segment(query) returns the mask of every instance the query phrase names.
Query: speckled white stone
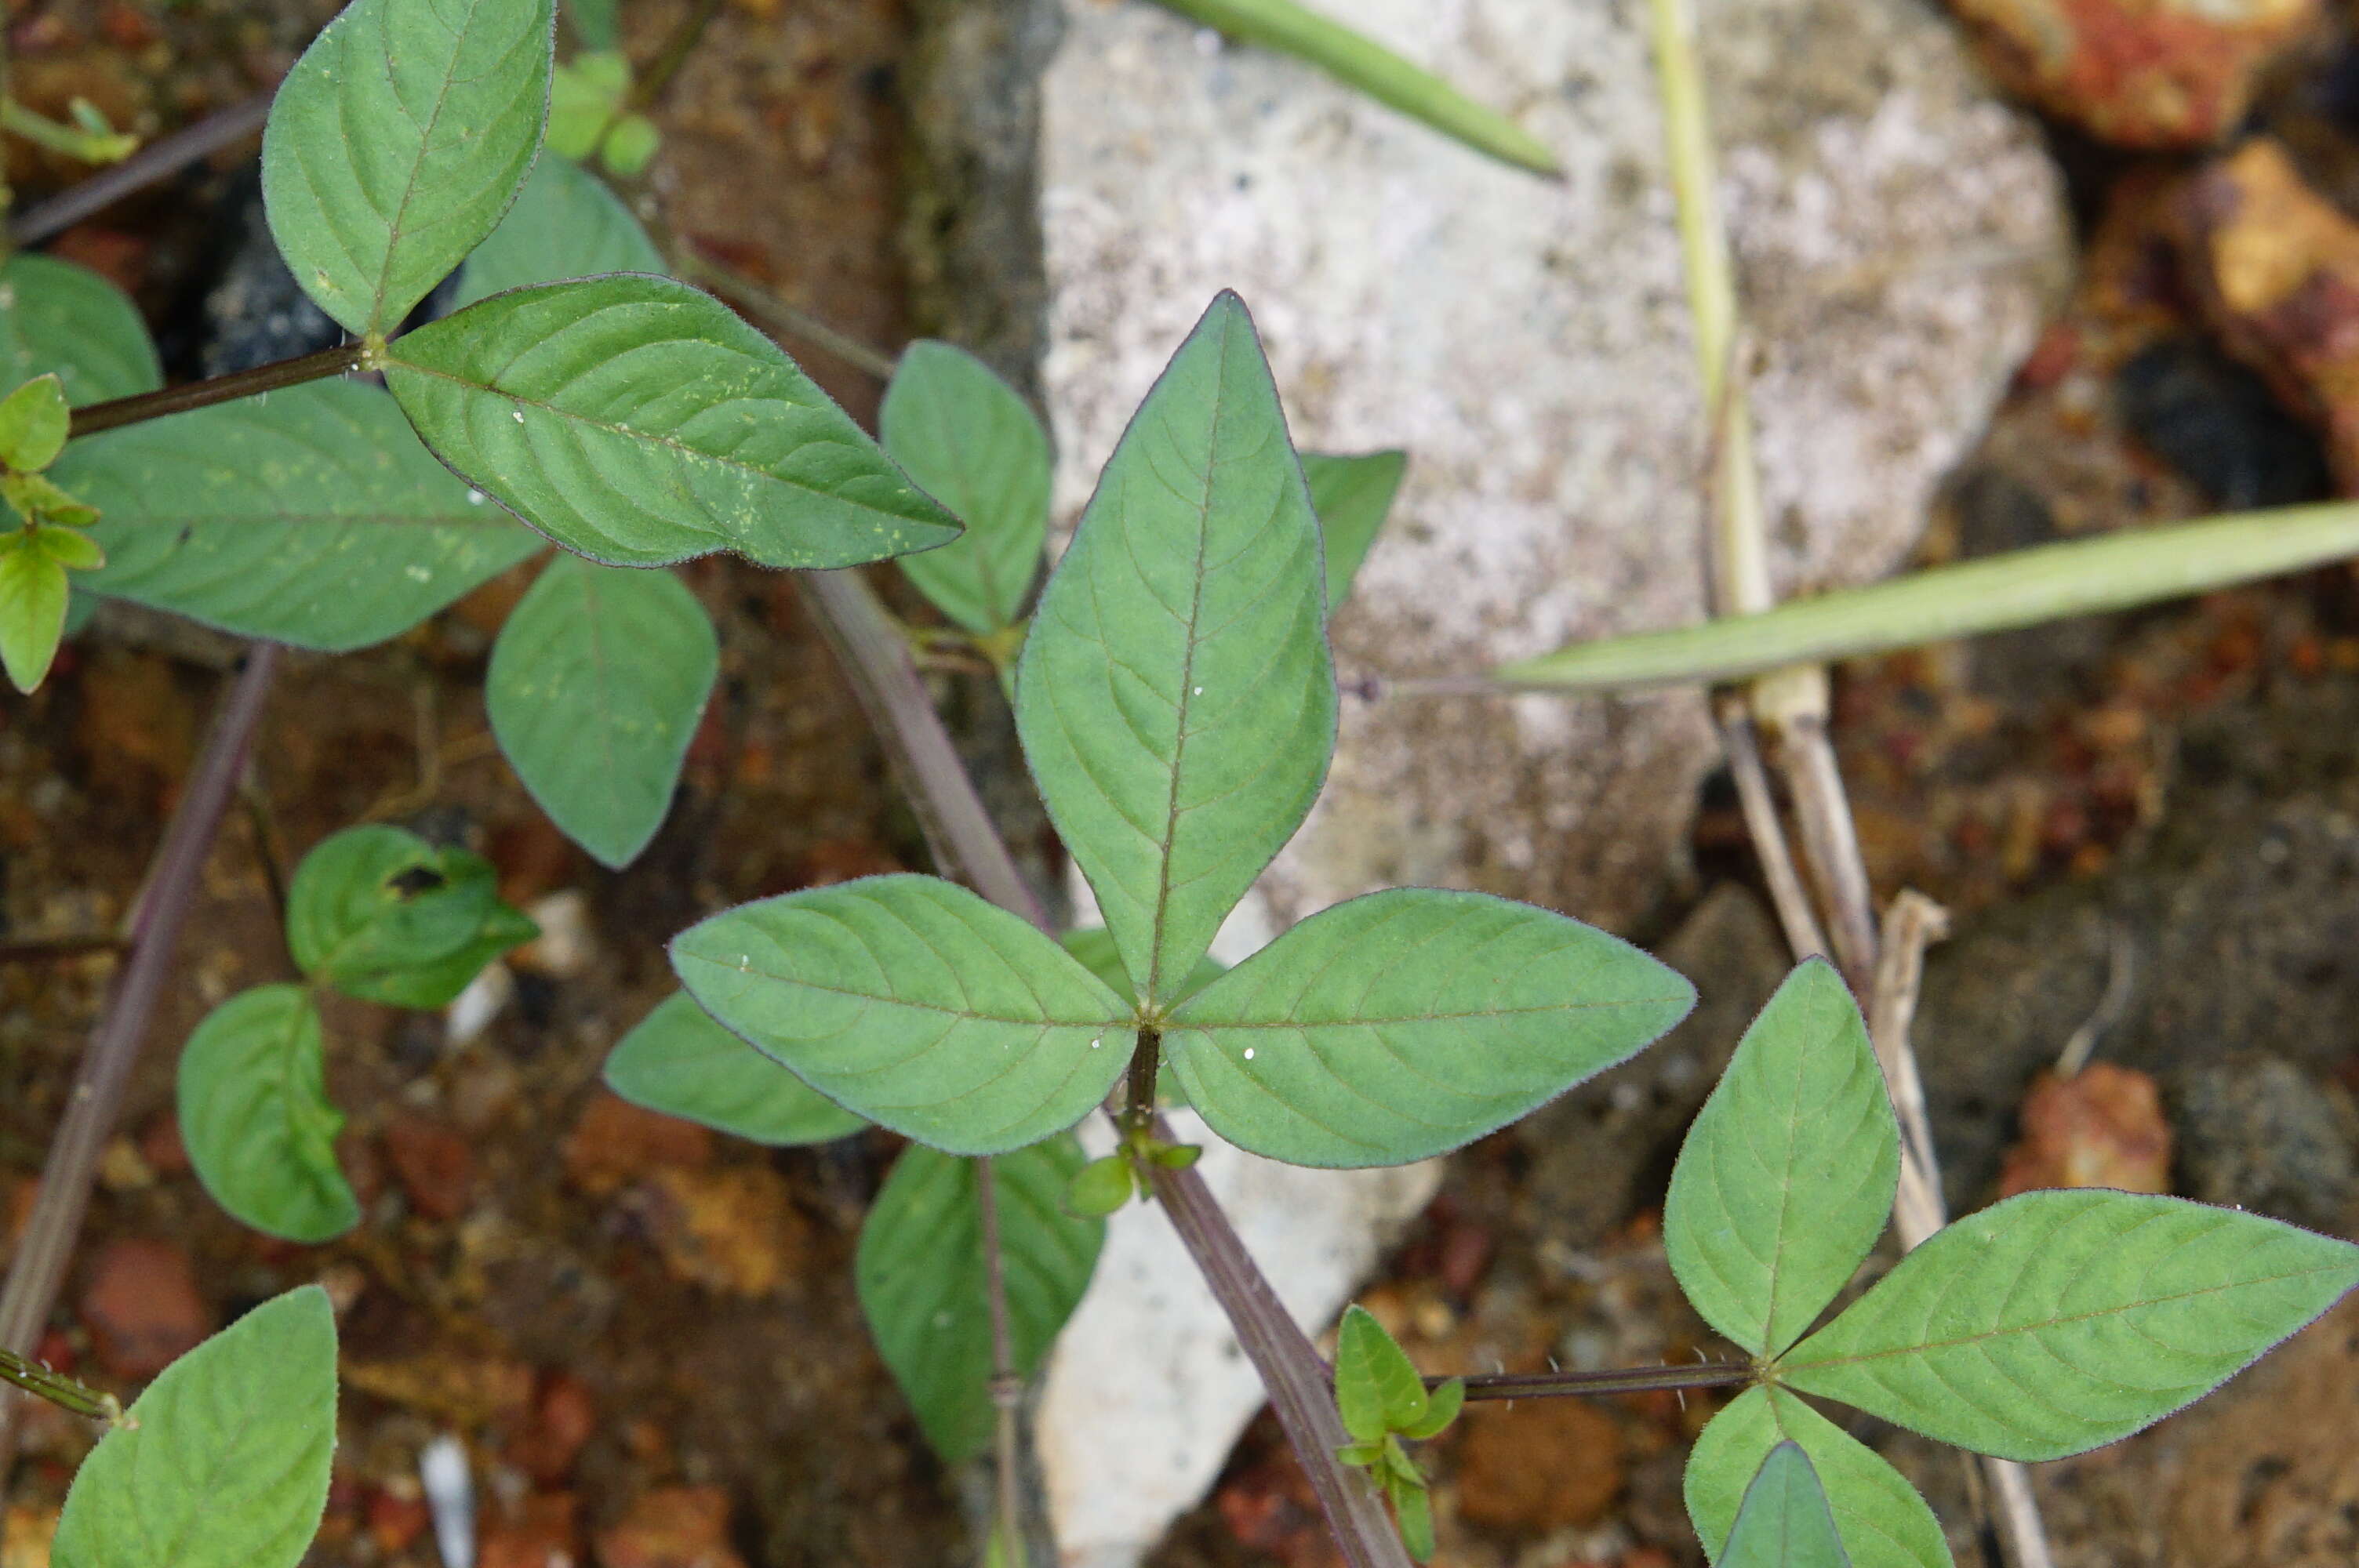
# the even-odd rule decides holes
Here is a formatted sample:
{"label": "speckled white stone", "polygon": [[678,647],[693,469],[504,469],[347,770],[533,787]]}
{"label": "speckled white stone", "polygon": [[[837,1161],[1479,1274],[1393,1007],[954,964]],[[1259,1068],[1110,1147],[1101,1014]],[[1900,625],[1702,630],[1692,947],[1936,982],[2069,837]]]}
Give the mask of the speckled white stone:
{"label": "speckled white stone", "polygon": [[[1413,455],[1403,503],[1336,629],[1344,674],[1471,671],[1590,636],[1685,622],[1701,614],[1700,405],[1641,5],[1602,0],[1353,0],[1352,21],[1515,116],[1560,152],[1568,179],[1551,186],[1488,162],[1279,57],[1221,45],[1147,4],[1069,0],[1070,36],[1047,81],[1043,194],[1051,302],[1045,380],[1060,447],[1060,508],[1076,513],[1141,395],[1217,288],[1236,287],[1256,315],[1300,447],[1337,451],[1402,446]],[[2042,292],[2068,265],[2058,181],[2030,126],[1990,97],[1950,27],[1915,0],[1705,0],[1701,26],[1724,156],[1724,193],[1760,358],[1758,444],[1782,588],[1853,582],[1888,571],[1916,537],[1930,487],[1972,438],[2036,331]],[[1644,914],[1676,868],[1710,742],[1698,699],[1664,695],[1630,701],[1398,699],[1375,709],[1347,700],[1342,748],[1321,808],[1266,884],[1282,923],[1382,884],[1435,881],[1528,898],[1617,927]]]}

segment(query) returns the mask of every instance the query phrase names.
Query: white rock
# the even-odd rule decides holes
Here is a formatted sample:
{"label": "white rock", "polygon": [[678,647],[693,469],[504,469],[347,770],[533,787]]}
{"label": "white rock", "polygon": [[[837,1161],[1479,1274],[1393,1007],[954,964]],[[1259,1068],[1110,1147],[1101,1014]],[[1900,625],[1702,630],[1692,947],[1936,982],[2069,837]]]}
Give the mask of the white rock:
{"label": "white rock", "polygon": [[[1197,31],[1147,5],[1080,0],[1045,89],[1043,198],[1051,304],[1045,382],[1061,452],[1060,507],[1075,512],[1148,384],[1217,288],[1237,287],[1256,312],[1302,447],[1411,450],[1405,500],[1336,630],[1344,672],[1463,673],[1585,637],[1688,622],[1701,613],[1699,400],[1649,59],[1636,0],[1353,0],[1351,21],[1514,115],[1561,153],[1568,179],[1553,186],[1492,164],[1285,59],[1252,49],[1201,50]],[[1745,292],[1761,351],[1759,441],[1779,578],[1787,589],[1864,579],[1888,570],[1915,538],[1930,486],[1972,437],[2036,329],[2042,289],[2066,265],[2058,183],[2031,128],[1989,97],[1949,27],[1916,0],[1705,0],[1701,23]],[[1437,698],[1348,705],[1336,768],[1319,812],[1265,884],[1283,922],[1379,885],[1419,881],[1480,887],[1625,926],[1660,896],[1678,862],[1710,743],[1697,698],[1670,695],[1626,702]]]}

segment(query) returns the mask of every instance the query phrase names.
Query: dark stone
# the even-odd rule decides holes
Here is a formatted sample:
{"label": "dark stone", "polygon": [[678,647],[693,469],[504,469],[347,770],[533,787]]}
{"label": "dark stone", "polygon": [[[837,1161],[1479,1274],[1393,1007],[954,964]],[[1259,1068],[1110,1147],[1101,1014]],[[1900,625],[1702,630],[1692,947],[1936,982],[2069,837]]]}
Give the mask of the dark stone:
{"label": "dark stone", "polygon": [[1045,350],[1047,284],[1039,202],[1040,80],[1063,34],[1063,15],[1055,0],[918,0],[913,6],[913,43],[903,80],[910,151],[904,247],[909,266],[910,314],[920,330],[969,348],[1038,404],[1038,366]]}
{"label": "dark stone", "polygon": [[[2151,838],[2100,877],[2070,882],[1975,916],[1930,957],[1916,1033],[1950,1204],[1959,1211],[1987,1202],[2014,1130],[2012,1114],[2032,1076],[2099,1007],[2118,933],[2132,957],[2127,1002],[2096,1045],[2102,1058],[2150,1074],[2171,1088],[2182,1134],[2208,1152],[2189,1151],[2180,1174],[2265,1212],[2319,1217],[2342,1200],[2331,1190],[2299,1192],[2304,1180],[2252,1145],[2268,1114],[2280,1114],[2292,1090],[2259,1080],[2289,1072],[2318,1098],[2354,1060],[2350,1019],[2359,1015],[2359,695],[2343,683],[2320,683],[2227,708],[2190,724],[2180,755],[2200,761],[2201,788],[2171,789],[2172,810]],[[2338,1168],[2321,1122],[2301,1124],[2310,1147],[2282,1154],[2311,1177]]]}
{"label": "dark stone", "polygon": [[288,268],[269,230],[262,197],[258,162],[235,185],[222,211],[227,243],[217,278],[205,294],[202,313],[206,333],[199,359],[203,375],[221,375],[332,347],[344,341],[343,330],[306,296]]}
{"label": "dark stone", "polygon": [[2202,1202],[2256,1210],[2314,1228],[2340,1233],[2359,1191],[2359,1172],[2354,1172],[2354,1144],[2359,1144],[2359,1115],[2347,1090],[2277,1056],[2242,1052],[2213,1063],[2190,1065],[2167,1086],[2179,1140],[2180,1190]]}
{"label": "dark stone", "polygon": [[2324,499],[2332,492],[2326,463],[2316,437],[2280,407],[2258,374],[2200,339],[2170,337],[2146,348],[2121,367],[2114,387],[2124,422],[2144,444],[2206,492],[2223,510],[2242,510]]}

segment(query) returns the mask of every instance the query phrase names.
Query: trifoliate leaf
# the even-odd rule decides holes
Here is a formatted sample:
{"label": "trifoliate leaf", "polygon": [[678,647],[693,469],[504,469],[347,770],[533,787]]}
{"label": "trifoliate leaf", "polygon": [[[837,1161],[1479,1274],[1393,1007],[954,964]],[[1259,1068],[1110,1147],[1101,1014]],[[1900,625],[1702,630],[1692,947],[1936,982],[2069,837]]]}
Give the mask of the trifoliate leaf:
{"label": "trifoliate leaf", "polygon": [[71,416],[59,375],[53,372],[27,381],[0,400],[0,463],[23,473],[47,469],[65,446]]}
{"label": "trifoliate leaf", "polygon": [[0,536],[0,666],[18,691],[27,694],[38,687],[49,671],[63,632],[70,590],[66,568],[21,531]]}
{"label": "trifoliate leaf", "polygon": [[346,829],[321,842],[300,862],[288,889],[286,925],[288,946],[299,970],[358,999],[412,1008],[440,1008],[453,1000],[492,958],[538,935],[533,923],[498,900],[494,869],[481,858],[462,849],[435,847],[404,829],[375,825]]}
{"label": "trifoliate leaf", "polygon": [[618,569],[562,554],[550,562],[511,613],[495,642],[485,684],[487,715],[502,750],[526,787],[560,829],[609,868],[625,866],[644,849],[669,812],[687,751],[717,676],[720,647],[710,618],[692,594],[669,571]]}
{"label": "trifoliate leaf", "polygon": [[882,406],[881,434],[885,449],[916,482],[966,524],[967,533],[951,545],[899,557],[898,566],[930,600],[955,622],[982,636],[1016,624],[1041,565],[1049,511],[1051,468],[1049,437],[1024,399],[976,357],[947,343],[921,340],[903,351]]}
{"label": "trifoliate leaf", "polygon": [[1476,893],[1400,888],[1350,900],[1310,917],[1174,1009],[1162,1046],[1191,1104],[1223,1137],[1257,1153],[1295,1163],[1349,1167],[1407,1162],[1456,1148],[1511,1121],[1660,1037],[1693,1006],[1692,986],[1628,944],[1553,912]]}
{"label": "trifoliate leaf", "polygon": [[1887,1462],[1785,1390],[1756,1388],[1746,1390],[1711,1420],[1690,1453],[1684,1483],[1688,1510],[1707,1554],[1718,1558],[1734,1525],[1746,1487],[1768,1454],[1782,1441],[1798,1443],[1810,1459],[1854,1568],[1953,1568],[1944,1530],[1920,1495]]}
{"label": "trifoliate leaf", "polygon": [[73,441],[52,473],[103,512],[94,535],[106,548],[110,564],[90,585],[95,591],[163,610],[237,633],[321,651],[343,651],[381,642],[408,630],[488,579],[546,547],[544,540],[451,475],[421,444],[384,390],[353,382],[324,381],[109,431]]}

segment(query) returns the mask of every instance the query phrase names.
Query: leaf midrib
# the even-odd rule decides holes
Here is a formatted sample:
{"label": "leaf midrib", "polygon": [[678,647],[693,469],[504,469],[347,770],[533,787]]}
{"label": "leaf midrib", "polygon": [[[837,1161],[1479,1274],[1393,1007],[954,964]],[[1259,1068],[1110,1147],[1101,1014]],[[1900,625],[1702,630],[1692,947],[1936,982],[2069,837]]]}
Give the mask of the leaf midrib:
{"label": "leaf midrib", "polygon": [[777,973],[757,966],[733,965],[692,951],[681,956],[708,965],[723,973],[749,976],[807,990],[896,1006],[968,1022],[1039,1028],[1055,1028],[1130,1030],[1137,1027],[1134,1019],[1069,1022],[1045,1017],[1010,1017],[971,1011],[897,996],[822,984],[802,977]]}
{"label": "leaf midrib", "polygon": [[[396,258],[403,246],[404,220],[416,191],[427,153],[457,73],[458,61],[464,49],[466,37],[481,12],[481,4],[470,4],[466,18],[452,34],[452,44],[426,124],[420,127],[416,156],[412,158],[402,192],[394,212],[387,217],[387,240],[372,292],[367,330],[374,333],[385,329],[384,313]],[[384,17],[389,74],[393,44],[390,15]]]}
{"label": "leaf midrib", "polygon": [[1189,717],[1192,702],[1194,662],[1199,645],[1198,628],[1202,613],[1207,548],[1212,497],[1212,476],[1217,464],[1226,396],[1229,353],[1235,331],[1235,321],[1224,318],[1214,367],[1215,382],[1208,427],[1204,469],[1201,481],[1186,640],[1175,707],[1173,752],[1168,773],[1167,809],[1158,860],[1158,884],[1150,932],[1149,971],[1141,990],[1147,1006],[1161,1003],[1166,930],[1171,894],[1171,867],[1180,809],[1180,784],[1190,735]]}
{"label": "leaf midrib", "polygon": [[1406,1024],[1449,1023],[1495,1018],[1518,1017],[1566,1011],[1582,1011],[1644,1006],[1683,1000],[1676,994],[1598,1001],[1571,1001],[1516,1008],[1500,1008],[1406,1015],[1307,1022],[1282,1019],[1261,1022],[1197,1022],[1175,1013],[1169,1033],[1256,1030],[1308,1031],[1321,1029],[1375,1027]]}

